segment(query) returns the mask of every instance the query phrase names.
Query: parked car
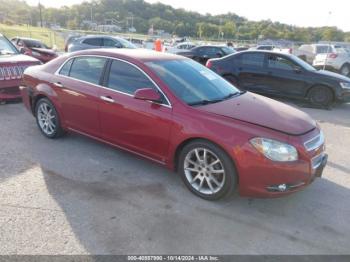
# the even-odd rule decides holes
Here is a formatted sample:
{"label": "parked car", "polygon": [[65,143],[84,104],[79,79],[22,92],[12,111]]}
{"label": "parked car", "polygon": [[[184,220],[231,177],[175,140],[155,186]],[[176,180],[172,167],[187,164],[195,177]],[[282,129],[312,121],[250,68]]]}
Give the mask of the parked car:
{"label": "parked car", "polygon": [[56,52],[52,49],[47,46],[39,40],[30,38],[19,37],[11,38],[11,42],[19,49],[21,53],[31,56],[39,60],[44,63],[50,61],[58,56]]}
{"label": "parked car", "polygon": [[217,46],[207,45],[205,46],[199,46],[192,49],[188,51],[177,52],[178,55],[184,56],[192,59],[204,65],[207,61],[208,59],[215,58],[223,57],[227,55],[231,54],[235,52],[235,50],[226,46]]}
{"label": "parked car", "polygon": [[72,52],[89,49],[104,48],[122,48],[135,49],[136,47],[135,45],[128,41],[122,38],[113,36],[101,35],[97,35],[95,36],[84,36],[74,40],[71,44],[68,45],[68,52]]}
{"label": "parked car", "polygon": [[21,98],[19,88],[22,78],[23,71],[28,67],[32,65],[37,65],[42,63],[38,60],[29,56],[21,54],[19,52],[13,44],[4,36],[0,34],[0,102],[1,104],[11,100],[16,100]]}
{"label": "parked car", "polygon": [[318,69],[326,69],[331,71],[338,72],[343,75],[349,77],[350,77],[350,50],[347,49],[340,46],[334,45],[332,45],[328,53],[317,54],[313,62],[313,66]]}
{"label": "parked car", "polygon": [[190,50],[197,46],[193,43],[189,42],[182,42],[184,43],[180,43],[174,46],[167,46],[165,50],[166,52],[175,54],[182,51]]}
{"label": "parked car", "polygon": [[258,45],[258,46],[250,48],[250,50],[267,50],[271,51],[275,48],[277,48],[273,45]]}
{"label": "parked car", "polygon": [[47,65],[30,68],[25,71],[22,93],[25,106],[35,116],[39,128],[43,135],[49,138],[56,138],[68,131],[76,132],[144,157],[178,172],[186,185],[193,193],[205,199],[214,200],[227,196],[238,186],[241,195],[256,197],[278,197],[300,190],[310,184],[315,178],[321,175],[328,157],[324,151],[324,137],[316,122],[306,114],[292,107],[265,97],[247,92],[241,92],[218,75],[193,60],[178,56],[146,50],[99,49],[83,51],[60,57]]}
{"label": "parked car", "polygon": [[65,46],[64,51],[67,52],[68,52],[68,47],[72,42],[81,37],[81,35],[70,35],[70,37],[69,35],[65,41]]}
{"label": "parked car", "polygon": [[350,79],[341,75],[327,71],[318,71],[313,67],[307,63],[293,55],[264,51],[243,51],[221,59],[208,60],[207,66],[241,89],[263,94],[270,95],[308,100],[314,105],[328,107],[336,101],[350,101]]}
{"label": "parked car", "polygon": [[316,55],[320,54],[329,53],[331,49],[332,50],[333,50],[331,45],[325,44],[304,44],[306,45],[302,45],[297,49],[293,50],[293,54],[303,60],[312,65],[315,59]]}

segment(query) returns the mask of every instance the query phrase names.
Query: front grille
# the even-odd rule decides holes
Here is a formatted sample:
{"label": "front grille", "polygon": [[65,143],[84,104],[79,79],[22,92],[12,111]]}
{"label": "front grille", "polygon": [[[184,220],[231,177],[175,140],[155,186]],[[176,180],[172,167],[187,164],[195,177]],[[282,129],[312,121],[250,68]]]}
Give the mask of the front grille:
{"label": "front grille", "polygon": [[0,67],[0,80],[8,80],[21,79],[24,71],[28,66],[22,65],[20,66],[4,66]]}
{"label": "front grille", "polygon": [[307,151],[311,151],[316,149],[323,145],[325,140],[324,137],[323,133],[324,132],[320,131],[319,135],[318,135],[310,140],[304,143],[304,145]]}

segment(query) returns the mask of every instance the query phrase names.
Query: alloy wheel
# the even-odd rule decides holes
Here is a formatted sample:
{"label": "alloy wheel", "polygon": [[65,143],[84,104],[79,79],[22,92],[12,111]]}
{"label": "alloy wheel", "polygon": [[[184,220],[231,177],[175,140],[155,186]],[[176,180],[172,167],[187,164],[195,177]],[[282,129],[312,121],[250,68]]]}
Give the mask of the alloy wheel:
{"label": "alloy wheel", "polygon": [[37,112],[38,122],[41,129],[46,135],[50,136],[54,134],[56,130],[56,117],[53,108],[48,104],[44,102],[40,104]]}
{"label": "alloy wheel", "polygon": [[216,154],[209,150],[205,148],[196,148],[187,153],[184,162],[184,170],[185,176],[187,180],[190,184],[192,188],[201,193],[207,195],[212,195],[220,191],[223,187],[225,183],[225,170],[224,166],[222,162]]}

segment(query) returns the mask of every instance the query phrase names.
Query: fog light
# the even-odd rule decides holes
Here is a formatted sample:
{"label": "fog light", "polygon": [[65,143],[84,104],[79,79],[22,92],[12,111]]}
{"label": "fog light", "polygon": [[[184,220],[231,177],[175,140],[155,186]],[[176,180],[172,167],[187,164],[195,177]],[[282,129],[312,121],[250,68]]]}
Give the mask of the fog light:
{"label": "fog light", "polygon": [[281,193],[282,192],[286,191],[287,187],[287,185],[285,184],[280,184],[282,185],[278,185],[278,189]]}

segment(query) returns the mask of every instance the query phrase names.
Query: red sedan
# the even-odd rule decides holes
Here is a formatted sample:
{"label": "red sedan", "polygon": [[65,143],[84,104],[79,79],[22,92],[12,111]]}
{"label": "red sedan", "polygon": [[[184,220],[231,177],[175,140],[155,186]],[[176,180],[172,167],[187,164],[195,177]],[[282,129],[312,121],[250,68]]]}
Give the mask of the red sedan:
{"label": "red sedan", "polygon": [[82,51],[60,57],[44,65],[27,69],[24,75],[24,83],[21,88],[24,103],[36,118],[39,129],[47,138],[56,138],[68,131],[79,133],[154,161],[178,172],[186,185],[193,193],[205,199],[212,200],[219,199],[232,193],[237,187],[242,196],[259,197],[275,197],[285,195],[299,190],[310,184],[316,177],[320,176],[327,161],[327,156],[324,151],[324,137],[316,122],[306,114],[285,104],[248,92],[241,92],[225,80],[210,70],[196,62],[184,57],[143,50],[132,50],[103,49]]}

